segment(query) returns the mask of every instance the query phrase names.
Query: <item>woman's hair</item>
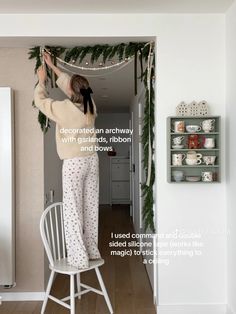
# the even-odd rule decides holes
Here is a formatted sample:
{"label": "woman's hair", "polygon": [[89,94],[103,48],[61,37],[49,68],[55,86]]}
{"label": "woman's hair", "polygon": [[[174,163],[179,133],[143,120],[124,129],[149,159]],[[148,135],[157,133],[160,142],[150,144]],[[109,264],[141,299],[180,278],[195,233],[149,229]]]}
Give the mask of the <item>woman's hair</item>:
{"label": "woman's hair", "polygon": [[93,93],[92,89],[90,88],[88,80],[83,76],[76,74],[75,74],[71,77],[70,84],[73,93],[71,97],[72,102],[79,103],[83,103],[84,105],[84,114],[88,113],[87,112],[87,107],[89,104],[89,110],[92,115],[94,112],[94,110],[92,100],[90,94]]}

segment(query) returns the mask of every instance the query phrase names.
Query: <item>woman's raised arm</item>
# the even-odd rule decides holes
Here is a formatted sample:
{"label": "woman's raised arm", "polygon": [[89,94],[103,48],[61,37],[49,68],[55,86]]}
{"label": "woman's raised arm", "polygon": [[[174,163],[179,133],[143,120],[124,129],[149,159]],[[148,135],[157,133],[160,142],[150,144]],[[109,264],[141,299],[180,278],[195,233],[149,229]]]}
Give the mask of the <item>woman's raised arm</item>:
{"label": "woman's raised arm", "polygon": [[59,77],[61,73],[61,70],[53,64],[50,54],[49,54],[45,52],[44,51],[43,56],[45,62],[48,66],[48,67],[52,69],[55,74]]}

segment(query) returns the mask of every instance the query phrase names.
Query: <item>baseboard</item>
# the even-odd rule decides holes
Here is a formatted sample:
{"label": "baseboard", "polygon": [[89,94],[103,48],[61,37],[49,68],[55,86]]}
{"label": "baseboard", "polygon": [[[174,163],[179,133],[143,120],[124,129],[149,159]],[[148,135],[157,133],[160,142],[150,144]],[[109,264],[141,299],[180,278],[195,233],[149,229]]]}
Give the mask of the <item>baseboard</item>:
{"label": "baseboard", "polygon": [[45,293],[46,292],[0,292],[0,297],[1,295],[2,302],[7,301],[41,301],[44,299]]}
{"label": "baseboard", "polygon": [[194,304],[192,305],[161,305],[157,306],[157,313],[159,314],[231,314],[230,312],[228,313],[227,310],[227,305],[223,304]]}

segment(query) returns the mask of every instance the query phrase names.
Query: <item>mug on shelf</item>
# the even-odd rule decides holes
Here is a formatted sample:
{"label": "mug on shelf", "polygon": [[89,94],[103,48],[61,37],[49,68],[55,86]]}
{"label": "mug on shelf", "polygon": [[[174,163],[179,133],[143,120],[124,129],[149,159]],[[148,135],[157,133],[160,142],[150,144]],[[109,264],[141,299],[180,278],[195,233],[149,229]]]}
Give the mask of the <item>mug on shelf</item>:
{"label": "mug on shelf", "polygon": [[208,119],[206,120],[205,120],[201,122],[202,130],[207,133],[208,132],[212,131],[213,129],[214,131],[214,127],[215,119]]}
{"label": "mug on shelf", "polygon": [[203,160],[206,165],[214,165],[215,164],[216,156],[203,156]]}
{"label": "mug on shelf", "polygon": [[202,158],[202,154],[200,153],[195,152],[197,151],[188,151],[187,154],[187,158],[190,159],[198,159]]}
{"label": "mug on shelf", "polygon": [[213,172],[211,171],[205,171],[201,173],[202,179],[202,181],[207,182],[212,182],[213,180]]}
{"label": "mug on shelf", "polygon": [[185,121],[181,120],[182,121],[174,121],[173,126],[173,130],[171,130],[175,133],[184,133],[185,131]]}
{"label": "mug on shelf", "polygon": [[192,159],[194,158],[190,159],[186,158],[185,162],[186,162],[187,165],[191,166],[196,165],[200,165],[202,162],[200,158],[198,158]]}
{"label": "mug on shelf", "polygon": [[186,155],[181,153],[177,153],[179,154],[172,154],[172,165],[177,166],[182,166],[182,162],[186,157]]}
{"label": "mug on shelf", "polygon": [[186,164],[191,166],[192,165],[198,165],[202,163],[201,157],[202,159],[202,154],[198,153],[195,151],[188,151],[187,154],[186,161],[185,159]]}
{"label": "mug on shelf", "polygon": [[173,138],[173,140],[172,140],[174,145],[180,145],[184,139],[184,136],[180,136]]}
{"label": "mug on shelf", "polygon": [[209,149],[211,149],[215,147],[215,139],[213,138],[205,138],[204,141],[204,146],[203,144],[204,148]]}

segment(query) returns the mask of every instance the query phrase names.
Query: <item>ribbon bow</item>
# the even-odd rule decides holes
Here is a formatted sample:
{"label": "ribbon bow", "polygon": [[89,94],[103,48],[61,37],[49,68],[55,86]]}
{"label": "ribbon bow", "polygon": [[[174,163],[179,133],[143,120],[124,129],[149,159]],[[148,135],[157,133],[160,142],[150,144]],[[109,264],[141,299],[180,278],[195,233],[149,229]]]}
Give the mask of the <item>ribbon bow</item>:
{"label": "ribbon bow", "polygon": [[94,110],[93,112],[93,105],[92,100],[90,94],[94,93],[93,92],[91,88],[89,86],[88,88],[84,89],[86,88],[82,88],[81,87],[80,92],[83,97],[84,109],[84,114],[88,113],[87,112],[87,108],[88,104],[89,101],[89,109],[92,114],[93,114]]}

